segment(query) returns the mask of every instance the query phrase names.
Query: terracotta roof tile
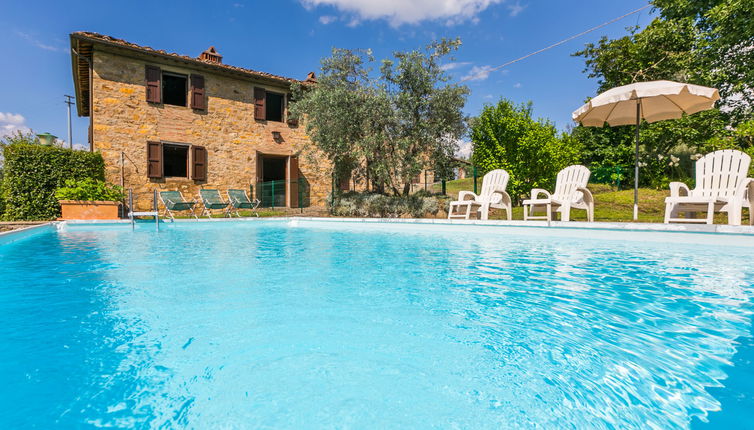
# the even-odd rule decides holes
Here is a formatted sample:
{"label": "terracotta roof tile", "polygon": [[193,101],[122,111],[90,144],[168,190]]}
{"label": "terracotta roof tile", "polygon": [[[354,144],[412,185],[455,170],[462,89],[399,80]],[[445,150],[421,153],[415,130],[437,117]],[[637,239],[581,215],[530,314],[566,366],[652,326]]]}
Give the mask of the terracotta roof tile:
{"label": "terracotta roof tile", "polygon": [[113,37],[92,32],[81,31],[70,34],[73,38],[88,39],[95,42],[99,41],[111,45],[117,45],[150,54],[154,54],[167,57],[173,57],[185,61],[204,64],[216,68],[234,71],[258,77],[263,78],[292,83],[297,82],[304,82],[299,80],[250,69],[243,68],[196,58],[156,49],[147,46],[143,46]]}

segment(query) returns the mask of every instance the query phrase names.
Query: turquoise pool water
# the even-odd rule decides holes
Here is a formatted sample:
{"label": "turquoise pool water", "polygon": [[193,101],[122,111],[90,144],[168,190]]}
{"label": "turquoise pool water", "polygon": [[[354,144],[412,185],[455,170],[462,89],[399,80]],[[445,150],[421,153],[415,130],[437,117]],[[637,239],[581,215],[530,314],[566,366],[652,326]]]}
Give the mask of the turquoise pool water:
{"label": "turquoise pool water", "polygon": [[0,247],[0,428],[143,428],[376,429],[620,428],[752,428],[754,421],[754,273],[751,247],[650,243],[644,233],[631,234],[631,240],[553,238],[543,229],[520,230],[400,225],[262,221],[167,224],[158,234],[151,223],[137,226],[69,226],[60,230],[48,229]]}

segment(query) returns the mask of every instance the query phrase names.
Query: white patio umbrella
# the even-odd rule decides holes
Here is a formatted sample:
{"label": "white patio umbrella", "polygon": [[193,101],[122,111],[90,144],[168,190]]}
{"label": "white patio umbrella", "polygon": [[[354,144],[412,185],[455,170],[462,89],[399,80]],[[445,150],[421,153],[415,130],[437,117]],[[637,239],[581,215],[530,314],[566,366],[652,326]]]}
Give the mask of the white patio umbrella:
{"label": "white patio umbrella", "polygon": [[639,128],[642,119],[650,123],[664,120],[681,118],[683,114],[691,114],[710,109],[720,97],[717,89],[697,85],[666,81],[651,81],[626,85],[608,90],[590,100],[572,114],[574,120],[584,126],[604,127],[605,123],[611,126],[636,124],[634,208],[633,219],[638,220],[639,139]]}

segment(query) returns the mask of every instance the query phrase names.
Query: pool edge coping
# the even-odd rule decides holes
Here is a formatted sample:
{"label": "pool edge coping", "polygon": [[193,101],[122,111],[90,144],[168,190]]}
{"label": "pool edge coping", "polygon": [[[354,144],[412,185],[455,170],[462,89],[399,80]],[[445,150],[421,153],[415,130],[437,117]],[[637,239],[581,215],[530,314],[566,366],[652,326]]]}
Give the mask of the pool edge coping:
{"label": "pool edge coping", "polygon": [[0,232],[0,245],[7,244],[23,238],[31,234],[35,233],[34,230],[42,229],[46,227],[50,227],[54,225],[55,221],[50,221],[39,224],[31,225],[29,226],[2,232]]}
{"label": "pool edge coping", "polygon": [[[754,226],[734,226],[722,224],[680,224],[616,222],[555,221],[549,222],[545,221],[501,220],[455,220],[428,218],[377,218],[277,216],[270,217],[218,218],[180,219],[173,221],[161,220],[161,223],[231,222],[294,221],[292,220],[323,222],[407,224],[421,224],[475,226],[500,226],[534,228],[546,228],[576,230],[593,230],[606,231],[679,233],[754,236]],[[122,224],[130,224],[130,220],[69,220],[47,223],[42,225],[56,224],[60,223],[73,225]],[[143,224],[155,221],[148,220],[138,223]],[[20,230],[14,230],[6,233],[12,233]]]}

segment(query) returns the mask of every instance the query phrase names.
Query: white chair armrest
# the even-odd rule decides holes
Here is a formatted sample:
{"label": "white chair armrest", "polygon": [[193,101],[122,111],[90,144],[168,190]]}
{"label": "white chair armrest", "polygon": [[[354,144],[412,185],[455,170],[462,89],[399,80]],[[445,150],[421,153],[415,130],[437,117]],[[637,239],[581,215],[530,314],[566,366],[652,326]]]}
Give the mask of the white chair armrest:
{"label": "white chair armrest", "polygon": [[671,197],[690,196],[691,192],[687,185],[681,182],[670,182],[669,186],[671,193]]}
{"label": "white chair armrest", "polygon": [[545,189],[534,188],[531,192],[531,199],[534,200],[539,198],[539,194],[544,194],[547,199],[551,198],[552,197],[550,193],[546,190]]}
{"label": "white chair armrest", "polygon": [[478,200],[478,195],[470,191],[460,191],[458,196],[458,200],[460,201],[467,200]]}
{"label": "white chair armrest", "polygon": [[589,204],[593,204],[594,200],[593,195],[589,189],[585,187],[578,187],[577,190],[578,191],[582,193],[582,198],[585,203]]}
{"label": "white chair armrest", "polygon": [[507,196],[507,192],[505,191],[505,187],[498,186],[493,189],[493,190],[489,197],[489,202],[492,204],[498,204],[504,201],[505,200],[505,196]]}
{"label": "white chair armrest", "polygon": [[754,178],[745,178],[739,186],[736,192],[735,197],[741,199],[745,207],[754,208]]}
{"label": "white chair armrest", "polygon": [[494,193],[501,197],[500,199],[494,202],[495,205],[510,206],[511,204],[511,200],[510,196],[506,191],[502,190],[499,190]]}

